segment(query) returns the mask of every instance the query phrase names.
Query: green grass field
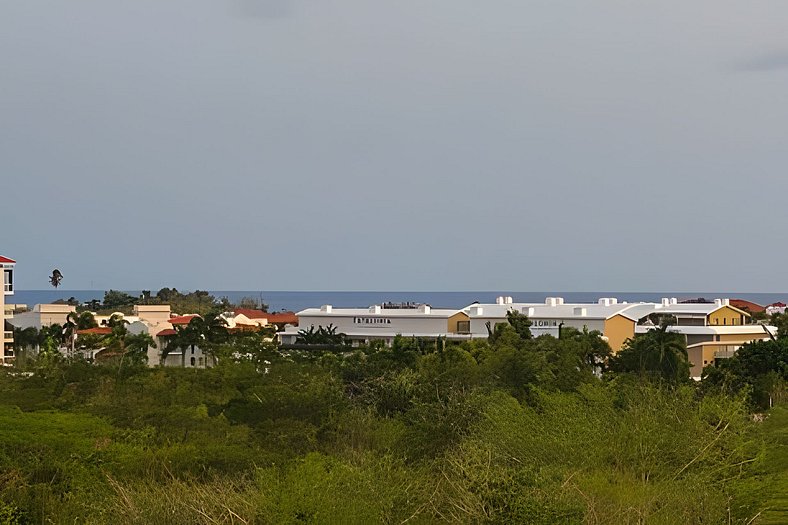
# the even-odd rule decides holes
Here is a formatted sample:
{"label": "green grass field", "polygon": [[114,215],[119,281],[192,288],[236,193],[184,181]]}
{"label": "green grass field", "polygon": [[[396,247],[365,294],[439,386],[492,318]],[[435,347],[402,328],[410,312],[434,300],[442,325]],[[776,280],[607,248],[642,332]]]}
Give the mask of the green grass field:
{"label": "green grass field", "polygon": [[763,434],[770,443],[766,451],[766,467],[768,473],[764,484],[766,489],[765,509],[758,517],[755,523],[763,525],[781,525],[788,524],[788,406],[778,406],[772,410],[763,424]]}

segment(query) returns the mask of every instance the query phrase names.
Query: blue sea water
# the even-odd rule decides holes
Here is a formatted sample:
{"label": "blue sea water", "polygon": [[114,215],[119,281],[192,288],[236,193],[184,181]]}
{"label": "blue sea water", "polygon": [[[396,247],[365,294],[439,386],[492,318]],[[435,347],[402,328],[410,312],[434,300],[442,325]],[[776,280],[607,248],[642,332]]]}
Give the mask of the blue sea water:
{"label": "blue sea water", "polygon": [[[643,301],[658,301],[663,297],[675,297],[681,300],[703,297],[711,300],[715,298],[735,298],[748,300],[765,306],[778,301],[786,302],[788,293],[683,292],[615,292],[611,291],[589,292],[529,292],[483,291],[430,292],[418,291],[410,292],[394,291],[211,291],[215,297],[226,297],[233,303],[247,296],[267,303],[271,311],[287,310],[294,311],[330,304],[336,307],[364,307],[385,302],[406,302],[425,303],[437,308],[461,308],[474,302],[491,303],[499,296],[512,296],[515,302],[543,302],[546,297],[554,296],[563,297],[566,302],[596,302],[599,297],[615,297],[622,301],[634,302]],[[104,290],[17,290],[14,296],[5,298],[7,303],[26,304],[30,306],[73,297],[82,302],[103,298]],[[139,291],[127,291],[133,295],[139,295]]]}

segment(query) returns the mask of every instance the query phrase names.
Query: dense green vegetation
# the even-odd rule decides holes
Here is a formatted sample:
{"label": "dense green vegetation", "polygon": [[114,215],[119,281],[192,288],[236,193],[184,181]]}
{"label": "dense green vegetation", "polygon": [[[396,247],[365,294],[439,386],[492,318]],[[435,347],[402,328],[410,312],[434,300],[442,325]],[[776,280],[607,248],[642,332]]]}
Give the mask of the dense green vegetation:
{"label": "dense green vegetation", "polygon": [[143,290],[138,297],[122,291],[111,290],[105,291],[103,300],[95,299],[82,304],[74,297],[54,301],[55,304],[67,304],[75,306],[80,311],[90,311],[103,314],[115,312],[131,313],[134,305],[148,305],[167,304],[171,306],[173,312],[182,314],[193,313],[204,315],[216,309],[230,310],[235,307],[267,310],[269,306],[262,301],[252,297],[242,297],[237,304],[232,304],[226,297],[218,298],[206,291],[198,290],[190,292],[182,292],[174,288],[165,287],[154,293],[148,290]]}
{"label": "dense green vegetation", "polygon": [[532,338],[526,318],[517,316],[491,330],[489,339],[458,343],[397,339],[391,349],[375,343],[360,350],[318,342],[318,350],[279,351],[254,333],[214,339],[218,365],[211,369],[147,368],[137,359],[94,365],[45,352],[0,376],[0,523],[430,523],[434,522],[567,524],[785,523],[787,409],[778,405],[760,423],[752,417],[766,399],[779,404],[786,379],[785,340],[751,345],[698,386],[686,379],[686,349],[667,332],[656,330],[632,340],[614,359],[597,333],[565,329],[560,340],[547,336]]}

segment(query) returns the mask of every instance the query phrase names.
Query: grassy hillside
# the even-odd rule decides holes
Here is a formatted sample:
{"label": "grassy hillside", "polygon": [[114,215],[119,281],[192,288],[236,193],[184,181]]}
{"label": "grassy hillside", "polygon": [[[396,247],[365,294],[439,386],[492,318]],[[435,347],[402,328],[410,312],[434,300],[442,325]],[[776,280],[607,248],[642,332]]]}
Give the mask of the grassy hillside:
{"label": "grassy hillside", "polygon": [[756,523],[766,525],[780,525],[788,523],[788,406],[778,406],[771,410],[763,424],[763,434],[767,443],[764,462],[765,468],[764,480],[761,485],[764,492],[762,502],[764,510],[758,517]]}
{"label": "grassy hillside", "polygon": [[753,421],[748,392],[698,384],[624,372],[594,376],[585,333],[573,340],[529,339],[502,329],[490,340],[459,345],[435,345],[401,342],[394,348],[374,347],[348,353],[324,353],[287,356],[270,352],[256,361],[223,360],[211,370],[149,368],[133,364],[100,366],[49,358],[31,362],[27,372],[0,369],[0,525],[51,523],[141,524],[396,523],[665,524],[786,524],[788,408],[776,407],[764,422]]}

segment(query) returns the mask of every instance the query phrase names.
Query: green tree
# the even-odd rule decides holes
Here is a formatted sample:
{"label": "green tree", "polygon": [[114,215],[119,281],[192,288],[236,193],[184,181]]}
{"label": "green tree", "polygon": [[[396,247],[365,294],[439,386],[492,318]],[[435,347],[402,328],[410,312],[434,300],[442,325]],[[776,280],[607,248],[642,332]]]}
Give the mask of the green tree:
{"label": "green tree", "polygon": [[221,346],[228,342],[229,336],[227,328],[227,323],[224,318],[214,311],[201,316],[194,317],[190,322],[187,328],[195,333],[199,347],[207,357],[211,357],[215,364],[218,351]]}
{"label": "green tree", "polygon": [[731,358],[718,360],[715,366],[704,369],[702,384],[706,391],[718,391],[731,396],[742,391],[747,393],[751,405],[759,409],[771,408],[775,403],[786,399],[788,384],[788,338],[781,338],[777,340],[757,341],[743,345]]}
{"label": "green tree", "polygon": [[110,290],[104,293],[103,308],[107,310],[121,310],[126,309],[134,304],[136,300],[136,298],[122,291]]}
{"label": "green tree", "polygon": [[337,327],[330,323],[327,327],[319,326],[317,328],[311,326],[307,329],[300,329],[296,340],[298,344],[324,346],[334,348],[341,348],[347,346],[348,342],[344,333],[337,333]]}
{"label": "green tree", "polygon": [[78,331],[97,327],[98,325],[93,314],[87,311],[81,312],[72,312],[67,315],[66,320],[63,326],[63,332],[64,340],[68,346],[69,352],[72,357],[75,350]]}
{"label": "green tree", "polygon": [[14,349],[15,355],[19,355],[19,352],[37,346],[39,342],[39,331],[34,327],[23,328],[14,328]]}
{"label": "green tree", "polygon": [[129,361],[133,364],[141,365],[147,363],[147,354],[148,348],[156,348],[157,346],[154,339],[147,333],[143,332],[138,334],[126,334],[124,342],[125,351],[124,352],[124,356],[128,356]]}
{"label": "green tree", "polygon": [[609,358],[612,354],[612,350],[607,341],[603,338],[603,334],[596,330],[589,331],[587,327],[584,326],[582,331],[572,327],[564,327],[561,332],[561,340],[578,342],[580,355],[583,362],[594,369],[602,369]]}
{"label": "green tree", "polygon": [[609,361],[611,371],[621,373],[634,373],[643,378],[657,378],[673,383],[683,382],[689,380],[689,362],[685,338],[681,333],[670,331],[670,324],[664,323],[657,327],[626,341],[623,348],[614,356]]}
{"label": "green tree", "polygon": [[788,314],[785,313],[781,314],[776,314],[772,316],[772,325],[777,326],[777,333],[776,335],[778,339],[788,339]]}
{"label": "green tree", "polygon": [[533,338],[530,328],[533,325],[528,316],[515,310],[511,310],[507,312],[506,316],[509,323],[514,329],[521,339],[526,340]]}

